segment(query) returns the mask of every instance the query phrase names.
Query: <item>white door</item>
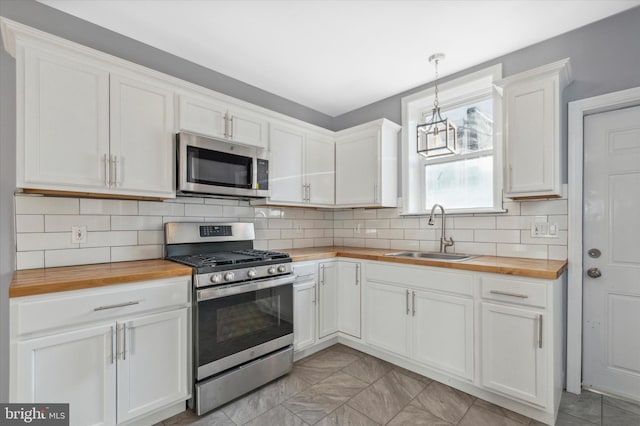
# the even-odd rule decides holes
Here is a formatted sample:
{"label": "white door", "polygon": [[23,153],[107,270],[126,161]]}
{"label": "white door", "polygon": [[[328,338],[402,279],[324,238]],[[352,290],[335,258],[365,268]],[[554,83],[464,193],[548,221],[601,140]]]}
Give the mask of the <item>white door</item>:
{"label": "white door", "polygon": [[410,291],[403,287],[368,281],[366,289],[367,301],[364,308],[367,310],[366,333],[367,344],[401,355],[409,356],[410,312]]}
{"label": "white door", "polygon": [[517,398],[543,406],[546,402],[546,361],[545,348],[542,344],[542,327],[544,320],[542,313],[530,310],[482,302],[481,307],[481,377],[482,385],[505,394],[513,398]]}
{"label": "white door", "polygon": [[330,262],[324,262],[319,264],[318,308],[319,310],[319,330],[318,337],[322,338],[338,331],[338,317],[337,313],[338,297],[337,267],[335,261]]}
{"label": "white door", "polygon": [[305,197],[303,183],[303,159],[304,133],[296,129],[282,126],[271,125],[270,130],[270,194],[270,200],[273,201],[297,203],[303,203]]}
{"label": "white door", "polygon": [[32,403],[70,403],[70,426],[111,425],[116,423],[115,409],[116,405],[116,367],[114,354],[115,350],[115,323],[106,325],[101,325],[20,342],[17,345],[18,375],[21,379],[17,384],[16,400],[11,402]]}
{"label": "white door", "polygon": [[[583,384],[588,387],[640,401],[640,185],[640,106],[587,116],[584,123],[584,242],[583,350]],[[588,255],[590,249],[597,249],[601,254]],[[599,271],[602,276],[595,278]]]}
{"label": "white door", "polygon": [[267,121],[263,118],[246,111],[240,110],[232,110],[228,112],[228,124],[230,132],[230,136],[233,141],[261,148],[267,148],[267,130],[268,126]]}
{"label": "white door", "polygon": [[357,338],[361,338],[361,264],[358,262],[352,262],[338,261],[338,311],[339,331],[350,335]]}
{"label": "white door", "polygon": [[311,279],[310,280],[294,284],[294,349],[297,351],[312,345],[315,343],[315,325],[316,285],[315,280]]}
{"label": "white door", "polygon": [[378,201],[378,174],[380,154],[379,131],[374,130],[361,133],[349,139],[336,141],[336,205],[349,205],[353,204],[372,205]]}
{"label": "white door", "polygon": [[228,130],[226,126],[225,116],[226,112],[226,107],[222,105],[203,100],[192,98],[188,96],[181,95],[179,98],[179,114],[178,123],[180,130],[217,138],[225,138]]}
{"label": "white door", "polygon": [[308,185],[308,200],[310,204],[319,205],[333,205],[335,200],[334,194],[335,160],[335,142],[330,139],[312,135],[307,135],[305,147],[305,167],[306,181]]}
{"label": "white door", "polygon": [[[89,188],[106,188],[105,183],[108,179],[109,129],[109,74],[97,64],[93,65],[67,56],[62,57],[31,47],[25,50],[24,95],[24,123],[19,123],[17,159],[18,187],[70,190],[85,190]],[[18,119],[23,117],[19,112]]]}
{"label": "white door", "polygon": [[469,380],[473,380],[473,357],[474,349],[473,326],[473,299],[446,295],[422,291],[412,291],[412,315],[414,319],[413,346],[412,344],[413,358],[423,363],[433,367],[459,376]]}
{"label": "white door", "polygon": [[116,163],[113,179],[115,183],[114,192],[154,196],[174,197],[174,150],[173,146],[174,96],[172,91],[148,80],[142,81],[112,74],[110,87],[111,97],[110,109],[111,113],[111,155]]}
{"label": "white door", "polygon": [[178,310],[145,316],[118,324],[118,362],[117,366],[118,388],[117,394],[118,402],[118,423],[125,421],[178,401],[186,399],[189,393],[188,354],[188,338],[187,307]]}

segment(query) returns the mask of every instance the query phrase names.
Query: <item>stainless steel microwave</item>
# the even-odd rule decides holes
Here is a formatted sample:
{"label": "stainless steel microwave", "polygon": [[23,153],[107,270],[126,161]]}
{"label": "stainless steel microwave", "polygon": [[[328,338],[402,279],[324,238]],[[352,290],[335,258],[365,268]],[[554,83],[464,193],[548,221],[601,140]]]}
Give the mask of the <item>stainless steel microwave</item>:
{"label": "stainless steel microwave", "polygon": [[269,163],[266,151],[256,148],[240,145],[183,132],[176,135],[177,157],[177,188],[178,192],[248,197],[269,197]]}

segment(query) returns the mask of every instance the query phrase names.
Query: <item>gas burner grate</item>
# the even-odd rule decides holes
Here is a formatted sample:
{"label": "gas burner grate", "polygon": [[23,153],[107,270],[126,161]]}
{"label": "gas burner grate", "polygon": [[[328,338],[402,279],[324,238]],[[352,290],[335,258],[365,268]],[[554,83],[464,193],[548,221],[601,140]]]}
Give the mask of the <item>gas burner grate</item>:
{"label": "gas burner grate", "polygon": [[282,259],[286,259],[290,257],[287,253],[269,251],[253,249],[247,249],[243,250],[234,251],[234,253],[259,259],[260,260]]}

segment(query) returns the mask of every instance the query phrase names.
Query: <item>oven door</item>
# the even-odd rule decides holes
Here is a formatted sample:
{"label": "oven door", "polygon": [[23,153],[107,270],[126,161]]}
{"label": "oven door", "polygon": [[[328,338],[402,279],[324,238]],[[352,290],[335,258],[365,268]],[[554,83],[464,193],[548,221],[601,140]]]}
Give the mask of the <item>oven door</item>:
{"label": "oven door", "polygon": [[294,275],[279,277],[230,285],[200,289],[195,292],[196,307],[194,321],[195,364],[197,368],[196,378],[200,380],[257,358],[289,345],[293,343],[293,287]]}

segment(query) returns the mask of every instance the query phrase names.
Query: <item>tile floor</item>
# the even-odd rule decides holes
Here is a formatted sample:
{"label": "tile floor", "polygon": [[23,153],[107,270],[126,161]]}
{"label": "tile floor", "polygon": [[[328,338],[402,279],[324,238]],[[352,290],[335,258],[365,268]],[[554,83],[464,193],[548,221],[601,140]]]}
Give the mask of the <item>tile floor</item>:
{"label": "tile floor", "polygon": [[[331,426],[373,426],[378,425],[401,426],[523,426],[541,426],[538,422],[365,354],[342,345],[335,345],[296,363],[291,373],[223,406],[217,410],[199,418],[188,410],[155,426],[191,425],[196,426],[212,425],[221,426],[303,426],[308,425]],[[640,426],[640,406],[587,392],[579,396],[571,394],[563,395],[557,426]]]}

